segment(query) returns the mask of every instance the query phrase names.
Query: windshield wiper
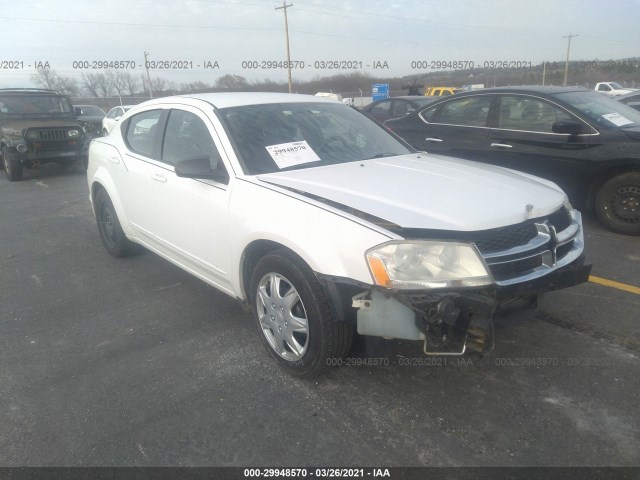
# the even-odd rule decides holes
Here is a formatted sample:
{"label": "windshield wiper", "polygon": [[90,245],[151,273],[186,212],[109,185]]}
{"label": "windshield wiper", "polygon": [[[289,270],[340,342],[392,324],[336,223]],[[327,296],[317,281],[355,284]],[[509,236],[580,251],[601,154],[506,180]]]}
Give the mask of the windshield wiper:
{"label": "windshield wiper", "polygon": [[391,153],[385,152],[383,153],[378,153],[366,159],[367,160],[371,159],[382,158],[392,156],[396,156],[400,154],[395,153]]}

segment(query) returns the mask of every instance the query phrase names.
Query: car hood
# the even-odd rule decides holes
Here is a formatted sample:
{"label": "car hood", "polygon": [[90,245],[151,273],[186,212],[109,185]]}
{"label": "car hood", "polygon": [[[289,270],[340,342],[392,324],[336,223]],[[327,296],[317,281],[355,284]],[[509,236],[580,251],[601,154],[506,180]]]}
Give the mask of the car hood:
{"label": "car hood", "polygon": [[97,123],[101,123],[104,116],[80,116],[76,118],[78,119],[78,121],[82,122]]}
{"label": "car hood", "polygon": [[522,173],[502,168],[449,157],[421,153],[283,172],[259,175],[259,180],[343,205],[407,228],[465,231],[476,231],[500,227],[547,215],[561,207],[566,200],[566,195],[554,183]]}
{"label": "car hood", "polygon": [[630,126],[621,128],[622,131],[630,138],[634,140],[640,140],[640,125],[632,125],[634,126]]}
{"label": "car hood", "polygon": [[35,127],[39,128],[41,127],[45,128],[68,127],[77,127],[78,123],[75,119],[67,118],[54,119],[54,118],[49,117],[47,118],[16,118],[8,119],[3,122],[3,127],[9,127],[15,130],[23,130],[27,128]]}

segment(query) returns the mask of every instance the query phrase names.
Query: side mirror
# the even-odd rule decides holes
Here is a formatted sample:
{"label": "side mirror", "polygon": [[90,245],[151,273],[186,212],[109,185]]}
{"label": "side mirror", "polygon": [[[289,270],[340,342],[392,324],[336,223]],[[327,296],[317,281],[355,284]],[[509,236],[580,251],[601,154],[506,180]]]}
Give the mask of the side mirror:
{"label": "side mirror", "polygon": [[178,161],[175,166],[175,172],[178,177],[202,179],[210,179],[222,183],[227,183],[229,179],[228,174],[224,171],[219,171],[211,169],[209,157],[207,156],[197,157]]}
{"label": "side mirror", "polygon": [[577,135],[583,132],[583,126],[578,122],[570,120],[565,121],[558,121],[552,124],[552,133],[562,134]]}

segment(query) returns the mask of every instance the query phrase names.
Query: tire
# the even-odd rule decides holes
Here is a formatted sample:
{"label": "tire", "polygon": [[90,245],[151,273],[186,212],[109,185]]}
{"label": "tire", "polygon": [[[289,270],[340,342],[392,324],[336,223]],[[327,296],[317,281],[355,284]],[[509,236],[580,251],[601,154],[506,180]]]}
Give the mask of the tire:
{"label": "tire", "polygon": [[9,158],[7,152],[7,148],[3,147],[2,151],[2,155],[6,176],[9,181],[19,181],[23,179],[23,167],[22,163],[18,160]]}
{"label": "tire", "polygon": [[331,314],[328,303],[321,286],[312,271],[303,260],[286,250],[276,250],[262,257],[257,263],[252,275],[250,289],[250,297],[254,315],[262,340],[271,356],[290,374],[301,377],[308,377],[320,374],[327,366],[337,364],[349,350],[354,335],[351,325],[336,322]]}
{"label": "tire", "polygon": [[596,213],[601,223],[608,229],[618,233],[632,235],[640,235],[640,170],[621,174],[613,177],[604,183],[597,193],[595,204]]}
{"label": "tire", "polygon": [[95,199],[95,210],[98,229],[102,242],[106,250],[114,257],[124,257],[135,253],[136,245],[126,238],[116,214],[115,209],[108,195],[105,190],[102,189],[97,192]]}

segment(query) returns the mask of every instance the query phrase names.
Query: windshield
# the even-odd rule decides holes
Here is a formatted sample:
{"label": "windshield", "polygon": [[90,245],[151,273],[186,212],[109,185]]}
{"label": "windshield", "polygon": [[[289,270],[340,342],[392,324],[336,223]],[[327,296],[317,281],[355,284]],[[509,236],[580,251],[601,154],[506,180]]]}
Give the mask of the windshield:
{"label": "windshield", "polygon": [[588,92],[570,92],[557,94],[556,97],[572,106],[597,123],[605,126],[622,127],[640,124],[640,112],[626,105],[611,98],[595,92]]}
{"label": "windshield", "polygon": [[614,89],[623,89],[625,88],[618,83],[616,82],[612,82],[608,84]]}
{"label": "windshield", "polygon": [[105,116],[106,114],[100,107],[94,106],[89,105],[87,106],[76,106],[75,108],[77,116]]}
{"label": "windshield", "polygon": [[66,97],[54,95],[0,95],[0,111],[3,115],[12,114],[24,116],[61,115],[67,115],[73,112],[70,102]]}
{"label": "windshield", "polygon": [[328,103],[286,103],[282,104],[254,105],[221,109],[220,113],[247,174],[258,174],[356,161],[410,153],[409,149],[384,129],[360,113],[344,105]]}

